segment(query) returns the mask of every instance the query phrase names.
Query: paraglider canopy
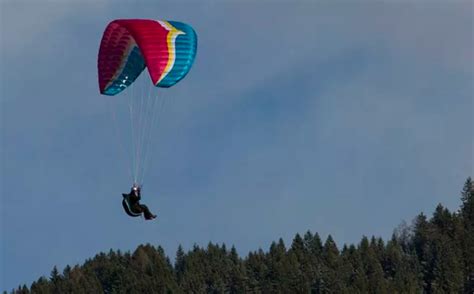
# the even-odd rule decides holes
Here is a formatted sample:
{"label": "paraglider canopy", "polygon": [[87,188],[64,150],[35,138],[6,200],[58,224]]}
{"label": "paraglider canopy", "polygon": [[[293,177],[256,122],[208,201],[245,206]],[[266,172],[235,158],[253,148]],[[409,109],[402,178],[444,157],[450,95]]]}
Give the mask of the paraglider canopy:
{"label": "paraglider canopy", "polygon": [[196,54],[197,44],[197,35],[189,25],[174,21],[138,19],[121,19],[112,21],[107,27],[104,32],[99,51],[98,60],[98,73],[100,93],[106,95],[116,95],[133,83],[146,66],[154,86],[167,88],[174,85],[186,76],[192,65]]}

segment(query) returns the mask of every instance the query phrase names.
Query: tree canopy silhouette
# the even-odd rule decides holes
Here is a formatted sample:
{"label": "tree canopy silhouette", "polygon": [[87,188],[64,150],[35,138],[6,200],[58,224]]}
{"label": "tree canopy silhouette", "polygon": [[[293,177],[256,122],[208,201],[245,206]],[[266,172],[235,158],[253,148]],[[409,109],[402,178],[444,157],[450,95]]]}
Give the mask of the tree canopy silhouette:
{"label": "tree canopy silhouette", "polygon": [[461,205],[459,211],[451,212],[439,203],[430,219],[421,212],[414,220],[411,226],[403,224],[395,230],[390,240],[385,242],[380,238],[363,236],[359,243],[339,247],[330,234],[323,242],[318,233],[306,232],[303,236],[296,234],[292,242],[287,246],[282,239],[272,243],[268,251],[260,249],[250,252],[246,257],[240,257],[235,247],[210,243],[204,248],[196,245],[187,253],[179,245],[173,265],[160,246],[141,245],[132,253],[111,250],[107,253],[101,253],[79,265],[65,267],[62,273],[54,266],[49,277],[41,277],[29,287],[23,284],[9,293],[186,293],[474,293],[474,188],[472,180],[468,177],[461,193]]}

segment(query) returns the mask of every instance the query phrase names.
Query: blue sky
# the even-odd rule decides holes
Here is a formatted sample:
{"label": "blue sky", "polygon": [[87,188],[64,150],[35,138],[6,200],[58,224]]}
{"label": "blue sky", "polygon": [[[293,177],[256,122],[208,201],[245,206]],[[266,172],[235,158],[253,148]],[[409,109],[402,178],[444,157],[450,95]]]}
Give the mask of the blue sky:
{"label": "blue sky", "polygon": [[[296,232],[317,231],[324,238],[331,233],[339,244],[357,242],[362,235],[390,236],[394,228],[404,220],[409,222],[419,212],[431,213],[439,202],[454,210],[459,206],[459,192],[466,177],[473,175],[473,37],[472,1],[359,2],[337,1],[221,1],[6,1],[1,3],[0,43],[1,225],[0,290],[11,288],[49,274],[53,266],[73,265],[109,249],[133,250],[140,243],[161,244],[172,258],[179,243],[188,249],[195,243],[205,246],[209,241],[236,245],[242,255],[259,247],[266,249],[272,241],[282,237],[289,243]],[[96,59],[101,35],[108,22],[117,18],[145,18],[178,20],[191,24],[199,36],[198,55],[193,68],[185,79],[166,93],[169,99],[154,138],[154,153],[143,193],[147,204],[159,213],[158,221],[150,222],[126,217],[120,205],[121,193],[129,189],[126,160],[119,150],[106,100],[98,93]]]}

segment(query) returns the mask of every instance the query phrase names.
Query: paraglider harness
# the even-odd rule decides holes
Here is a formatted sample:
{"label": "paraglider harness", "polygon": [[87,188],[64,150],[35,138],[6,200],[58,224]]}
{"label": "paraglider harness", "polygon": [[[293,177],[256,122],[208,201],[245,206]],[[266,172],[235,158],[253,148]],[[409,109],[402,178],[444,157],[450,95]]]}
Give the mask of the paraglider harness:
{"label": "paraglider harness", "polygon": [[[142,212],[134,212],[132,208],[132,202],[130,198],[134,196],[133,194],[135,191],[139,191],[137,192],[140,193],[140,188],[138,185],[134,184],[132,188],[132,190],[130,194],[122,194],[123,198],[122,203],[122,205],[125,211],[129,216],[133,217],[137,217],[141,216]],[[140,195],[139,193],[138,196],[140,200]]]}

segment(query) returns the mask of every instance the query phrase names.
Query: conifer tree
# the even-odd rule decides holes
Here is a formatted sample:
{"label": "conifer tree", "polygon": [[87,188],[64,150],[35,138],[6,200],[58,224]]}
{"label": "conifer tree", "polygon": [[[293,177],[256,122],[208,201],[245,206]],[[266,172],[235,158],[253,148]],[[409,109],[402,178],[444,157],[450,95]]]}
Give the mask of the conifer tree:
{"label": "conifer tree", "polygon": [[174,268],[176,273],[178,284],[181,285],[182,280],[185,269],[185,254],[183,249],[181,245],[179,245],[176,254],[175,264]]}
{"label": "conifer tree", "polygon": [[350,293],[368,293],[368,282],[360,252],[355,246],[351,244],[344,252],[342,256],[343,270],[343,277],[346,281],[345,283],[347,286]]}
{"label": "conifer tree", "polygon": [[463,289],[463,271],[462,252],[460,247],[460,243],[457,238],[456,217],[440,204],[439,204],[436,209],[430,222],[432,225],[432,230],[429,241],[432,255],[431,256],[432,259],[430,263],[432,267],[431,269],[432,277],[430,288],[433,292],[438,293],[446,292],[450,293],[459,292]]}
{"label": "conifer tree", "polygon": [[313,234],[308,230],[303,239],[305,248],[309,256],[310,272],[308,275],[310,278],[311,292],[318,292],[321,287],[322,276],[323,268],[322,249],[323,247],[321,239],[318,233]]}
{"label": "conifer tree", "polygon": [[344,288],[343,286],[342,279],[340,279],[340,264],[339,251],[336,244],[333,239],[331,235],[329,235],[326,240],[323,247],[322,254],[324,265],[322,273],[321,284],[320,291],[325,292],[331,292],[338,293],[342,292]]}
{"label": "conifer tree", "polygon": [[31,287],[31,292],[41,294],[47,294],[52,293],[52,290],[50,285],[45,277],[40,277],[35,283],[34,281]]}
{"label": "conifer tree", "polygon": [[470,293],[474,292],[474,184],[470,176],[466,181],[463,187],[461,195],[461,221],[463,229],[462,239],[461,243],[462,245],[465,273],[465,287],[465,293]]}
{"label": "conifer tree", "polygon": [[[290,273],[292,277],[291,278],[292,289],[299,293],[306,293],[310,292],[311,286],[315,272],[313,268],[311,257],[309,250],[308,250],[304,240],[299,234],[296,234],[294,238],[288,253],[288,256],[293,269]],[[307,234],[311,234],[309,231]]]}

